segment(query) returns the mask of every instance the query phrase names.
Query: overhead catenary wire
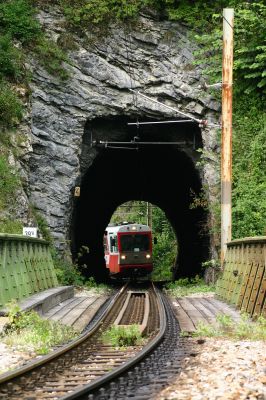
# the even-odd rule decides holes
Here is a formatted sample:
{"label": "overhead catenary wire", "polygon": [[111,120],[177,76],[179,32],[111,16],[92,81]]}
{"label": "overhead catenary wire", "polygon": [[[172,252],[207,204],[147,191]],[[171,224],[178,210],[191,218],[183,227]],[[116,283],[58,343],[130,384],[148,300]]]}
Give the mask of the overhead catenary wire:
{"label": "overhead catenary wire", "polygon": [[188,120],[174,120],[156,121],[148,121],[141,122],[127,123],[128,126],[141,125],[146,125],[161,124],[165,124],[180,123],[195,122],[190,119],[186,119]]}
{"label": "overhead catenary wire", "polygon": [[200,124],[204,123],[205,121],[206,120],[202,120],[189,115],[173,107],[167,105],[146,95],[134,89],[128,89],[131,91],[135,92],[140,96],[148,100],[166,108],[177,113],[197,122]]}

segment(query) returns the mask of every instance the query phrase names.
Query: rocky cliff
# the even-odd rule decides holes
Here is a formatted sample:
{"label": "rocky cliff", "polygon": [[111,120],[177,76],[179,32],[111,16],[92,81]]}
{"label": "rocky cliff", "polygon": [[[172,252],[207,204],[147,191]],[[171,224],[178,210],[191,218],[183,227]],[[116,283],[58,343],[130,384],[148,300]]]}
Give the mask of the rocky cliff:
{"label": "rocky cliff", "polygon": [[[110,119],[119,117],[131,120],[142,119],[164,120],[184,117],[167,108],[139,96],[134,96],[130,89],[136,89],[148,96],[185,113],[194,118],[208,120],[211,124],[200,130],[202,146],[207,157],[199,173],[202,185],[207,185],[209,201],[214,201],[217,191],[217,142],[216,125],[219,115],[219,104],[210,97],[202,88],[202,67],[193,63],[195,46],[189,38],[189,33],[185,27],[179,24],[160,20],[150,15],[141,15],[137,23],[131,26],[113,26],[105,33],[87,31],[82,37],[66,33],[62,15],[57,11],[46,13],[42,11],[38,17],[46,31],[54,40],[67,42],[71,39],[70,64],[64,65],[69,73],[69,79],[63,83],[59,78],[50,75],[32,59],[33,80],[31,84],[32,94],[31,106],[32,120],[28,136],[30,141],[24,155],[27,160],[27,182],[29,200],[46,219],[59,248],[67,247],[74,207],[73,195],[75,186],[80,185],[83,177],[101,151],[98,147],[90,147],[91,132],[86,128],[93,120]],[[117,137],[113,131],[105,131],[96,139],[113,140]]]}

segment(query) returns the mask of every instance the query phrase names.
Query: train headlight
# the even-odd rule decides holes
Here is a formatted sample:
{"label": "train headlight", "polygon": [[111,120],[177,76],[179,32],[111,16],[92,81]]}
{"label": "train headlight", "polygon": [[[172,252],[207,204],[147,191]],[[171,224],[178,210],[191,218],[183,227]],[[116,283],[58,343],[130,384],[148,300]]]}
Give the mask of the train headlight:
{"label": "train headlight", "polygon": [[151,257],[151,255],[150,254],[146,254],[146,259],[150,259]]}
{"label": "train headlight", "polygon": [[121,255],[121,259],[124,260],[126,259],[126,255]]}

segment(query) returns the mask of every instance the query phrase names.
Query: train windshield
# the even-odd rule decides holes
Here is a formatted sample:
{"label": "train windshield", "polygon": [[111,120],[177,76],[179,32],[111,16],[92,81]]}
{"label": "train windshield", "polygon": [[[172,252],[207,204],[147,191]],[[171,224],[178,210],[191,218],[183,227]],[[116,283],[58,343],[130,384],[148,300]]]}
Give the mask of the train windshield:
{"label": "train windshield", "polygon": [[150,240],[148,235],[142,234],[127,234],[125,235],[121,235],[120,237],[120,241],[121,251],[136,251],[134,252],[141,251],[149,251],[150,244]]}

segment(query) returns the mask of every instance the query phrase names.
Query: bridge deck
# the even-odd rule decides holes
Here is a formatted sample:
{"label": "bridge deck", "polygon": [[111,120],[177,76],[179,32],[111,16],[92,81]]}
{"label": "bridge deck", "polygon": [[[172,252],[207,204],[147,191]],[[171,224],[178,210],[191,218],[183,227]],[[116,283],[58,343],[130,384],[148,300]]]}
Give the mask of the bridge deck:
{"label": "bridge deck", "polygon": [[216,325],[216,316],[220,314],[230,315],[233,321],[239,321],[240,317],[240,313],[230,306],[210,296],[206,297],[204,296],[193,297],[195,296],[188,296],[180,298],[172,298],[172,302],[174,309],[175,314],[179,322],[182,331],[191,332],[195,331],[197,326],[201,322],[208,324]]}
{"label": "bridge deck", "polygon": [[88,324],[97,312],[101,306],[105,303],[109,296],[94,294],[96,295],[76,295],[72,298],[65,301],[52,308],[46,313],[43,314],[42,317],[50,320],[59,321],[64,324],[72,326],[78,331],[81,332]]}

